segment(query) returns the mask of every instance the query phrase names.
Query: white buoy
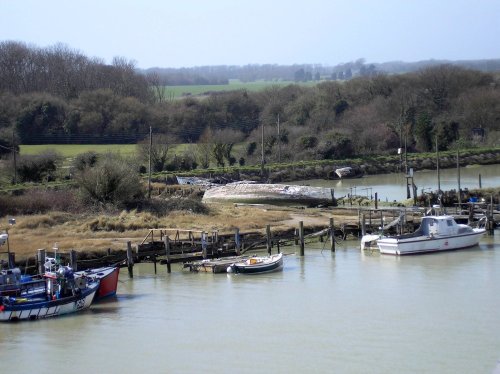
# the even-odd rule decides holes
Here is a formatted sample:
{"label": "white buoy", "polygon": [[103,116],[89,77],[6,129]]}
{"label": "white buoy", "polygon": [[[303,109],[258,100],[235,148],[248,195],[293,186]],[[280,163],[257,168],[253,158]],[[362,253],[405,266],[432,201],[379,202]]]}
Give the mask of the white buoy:
{"label": "white buoy", "polygon": [[232,266],[228,266],[226,270],[228,274],[229,273],[232,273],[233,271],[233,270]]}

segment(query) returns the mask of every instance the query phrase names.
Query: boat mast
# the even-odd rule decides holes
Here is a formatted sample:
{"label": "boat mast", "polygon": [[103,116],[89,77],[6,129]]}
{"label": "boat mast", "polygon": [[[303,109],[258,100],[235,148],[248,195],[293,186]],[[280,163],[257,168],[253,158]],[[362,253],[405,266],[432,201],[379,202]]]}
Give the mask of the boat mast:
{"label": "boat mast", "polygon": [[458,205],[460,210],[461,208],[461,190],[460,169],[459,154],[459,150],[457,149],[456,159],[457,171],[458,193]]}
{"label": "boat mast", "polygon": [[435,144],[436,146],[436,161],[437,173],[438,191],[438,195],[439,195],[441,191],[440,180],[440,171],[439,158],[438,141],[437,134],[436,136]]}

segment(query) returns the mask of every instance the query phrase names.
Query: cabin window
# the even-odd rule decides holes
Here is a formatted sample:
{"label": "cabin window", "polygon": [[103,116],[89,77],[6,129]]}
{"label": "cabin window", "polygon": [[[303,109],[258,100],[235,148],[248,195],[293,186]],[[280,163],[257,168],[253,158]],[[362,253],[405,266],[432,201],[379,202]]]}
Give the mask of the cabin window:
{"label": "cabin window", "polygon": [[453,221],[451,220],[447,220],[447,224],[449,227],[453,226]]}

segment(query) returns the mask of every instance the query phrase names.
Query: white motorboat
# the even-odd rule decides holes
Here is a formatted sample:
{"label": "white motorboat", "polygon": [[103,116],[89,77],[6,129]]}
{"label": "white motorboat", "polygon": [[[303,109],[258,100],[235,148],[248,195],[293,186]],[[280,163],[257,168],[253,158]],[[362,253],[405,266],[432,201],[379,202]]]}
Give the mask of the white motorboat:
{"label": "white motorboat", "polygon": [[478,244],[481,238],[486,232],[486,228],[472,228],[471,226],[463,224],[457,224],[452,216],[445,215],[441,216],[423,216],[420,228],[413,233],[389,237],[382,237],[376,241],[381,254],[401,255],[443,251],[450,250],[460,249],[474,246]]}

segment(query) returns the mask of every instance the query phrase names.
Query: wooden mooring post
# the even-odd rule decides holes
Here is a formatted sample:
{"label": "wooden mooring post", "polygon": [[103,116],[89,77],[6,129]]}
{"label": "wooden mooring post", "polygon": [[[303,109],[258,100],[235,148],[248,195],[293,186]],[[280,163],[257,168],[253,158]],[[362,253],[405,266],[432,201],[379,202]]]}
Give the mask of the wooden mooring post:
{"label": "wooden mooring post", "polygon": [[334,219],[332,218],[330,218],[329,227],[330,238],[331,250],[333,252],[335,252],[335,245],[334,228]]}
{"label": "wooden mooring post", "polygon": [[242,255],[241,254],[241,241],[240,232],[239,228],[236,228],[235,233],[235,254],[238,256]]}
{"label": "wooden mooring post", "polygon": [[266,245],[268,254],[271,255],[272,250],[271,233],[270,225],[266,225]]}
{"label": "wooden mooring post", "polygon": [[9,252],[8,255],[8,264],[10,269],[14,268],[15,266],[15,253],[13,252]]}
{"label": "wooden mooring post", "polygon": [[171,260],[170,256],[171,254],[171,250],[169,238],[166,234],[164,237],[164,242],[165,246],[166,256],[167,272],[170,273],[171,273]]}
{"label": "wooden mooring post", "polygon": [[38,269],[39,274],[43,274],[45,272],[44,265],[45,263],[46,253],[45,249],[38,249],[37,255]]}
{"label": "wooden mooring post", "polygon": [[488,227],[487,227],[489,235],[494,235],[494,228],[495,224],[494,219],[494,212],[493,199],[493,195],[491,195],[490,198],[490,204],[487,208],[488,213],[487,214],[488,218],[487,219],[487,223]]}
{"label": "wooden mooring post", "polygon": [[299,232],[300,250],[300,256],[304,256],[304,232],[303,221],[300,221],[299,224]]}
{"label": "wooden mooring post", "polygon": [[130,278],[133,278],[133,271],[134,261],[133,257],[132,246],[130,241],[128,241],[127,244],[127,261],[128,273]]}
{"label": "wooden mooring post", "polygon": [[77,252],[74,250],[70,250],[70,263],[71,267],[74,271],[78,271],[77,268]]}

